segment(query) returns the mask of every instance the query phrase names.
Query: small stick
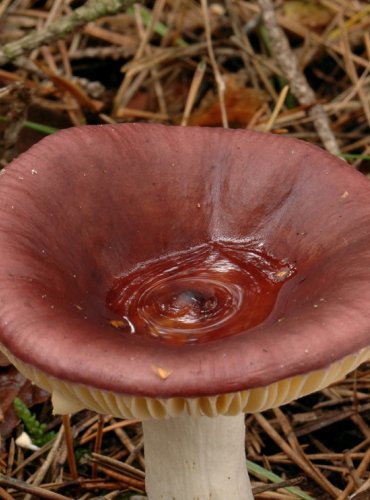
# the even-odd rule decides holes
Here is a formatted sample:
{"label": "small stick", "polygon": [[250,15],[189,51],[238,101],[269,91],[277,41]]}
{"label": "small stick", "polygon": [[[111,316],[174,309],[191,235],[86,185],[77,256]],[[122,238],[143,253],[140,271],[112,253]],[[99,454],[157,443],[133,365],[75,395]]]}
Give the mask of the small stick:
{"label": "small stick", "polygon": [[290,458],[310,477],[323,487],[328,492],[336,498],[342,492],[332,484],[312,463],[295,452],[278,433],[266,419],[262,415],[257,413],[254,417],[267,434],[271,437],[286,454]]}
{"label": "small stick", "polygon": [[352,458],[348,452],[344,453],[344,460],[347,467],[347,470],[354,483],[355,487],[357,488],[361,486],[361,482],[360,478],[357,473],[357,471],[355,468]]}
{"label": "small stick", "polygon": [[[90,418],[79,424],[76,424],[76,433],[77,435],[84,431],[83,435],[79,439],[79,444],[82,445],[86,444],[89,441],[95,439],[96,429],[98,425],[99,415],[95,415],[94,417]],[[106,423],[110,421],[112,417],[108,415],[105,419]],[[114,123],[116,122],[111,122]]]}
{"label": "small stick", "polygon": [[304,482],[306,478],[302,477],[298,477],[290,480],[284,481],[282,481],[278,483],[265,485],[263,486],[257,486],[253,488],[253,494],[256,495],[265,492],[275,491],[280,489],[284,489],[284,488],[298,485]]}
{"label": "small stick", "polygon": [[265,130],[267,132],[271,130],[284,104],[287,95],[289,91],[289,85],[285,85],[281,91],[279,95],[274,109],[267,123],[264,128],[264,132]]}
{"label": "small stick", "polygon": [[[63,435],[64,428],[61,425],[59,432],[55,438],[51,448],[44,462],[35,474],[33,478],[33,482],[32,487],[37,487],[43,480],[52,463],[57,455]],[[25,496],[23,500],[31,500],[31,494]],[[40,498],[54,498],[52,497],[42,497],[40,494]],[[40,488],[43,492],[42,488]]]}
{"label": "small stick", "polygon": [[313,122],[317,132],[326,149],[333,154],[339,155],[340,151],[333,133],[330,127],[329,119],[321,105],[316,103],[316,97],[306,78],[299,68],[297,60],[290,46],[287,38],[277,21],[274,5],[271,0],[258,0],[262,13],[263,20],[271,40],[272,52],[290,86],[292,92],[296,97],[301,105],[309,106],[308,114],[313,118]]}
{"label": "small stick", "polygon": [[[38,498],[42,499],[51,500],[71,500],[71,498],[45,489],[38,486],[32,485],[18,479],[8,477],[0,473],[0,485],[6,486],[26,493],[29,495],[33,495]],[[4,500],[8,500],[5,496]],[[13,497],[8,497],[13,500]]]}
{"label": "small stick", "polygon": [[25,88],[22,82],[14,82],[0,91],[0,100],[3,96],[9,98],[9,110],[6,117],[8,122],[0,141],[0,148],[2,152],[0,163],[4,165],[11,160],[14,155],[14,149],[21,131],[27,118],[28,109],[31,103],[31,94],[29,89]]}
{"label": "small stick", "polygon": [[[361,478],[368,468],[370,461],[370,449],[369,447],[357,468],[353,471],[356,476],[356,477]],[[347,499],[349,494],[354,490],[355,486],[355,482],[352,476],[350,476],[348,483],[346,487],[343,491],[340,496],[338,496],[337,500],[345,500]]]}
{"label": "small stick", "polygon": [[[360,494],[361,493],[370,493],[370,478],[368,478],[354,493],[354,495],[350,497],[356,500],[356,496]],[[363,495],[362,500],[366,500],[366,496],[364,496]],[[361,500],[361,498],[359,495],[358,500]]]}
{"label": "small stick", "polygon": [[8,475],[12,475],[12,471],[14,463],[15,455],[15,443],[14,438],[12,438],[10,443],[8,455],[8,461],[6,467],[6,474]]}
{"label": "small stick", "polygon": [[[94,452],[95,454],[99,454],[101,450],[103,436],[104,416],[103,418],[100,414],[99,418],[97,430],[95,435]],[[92,468],[92,479],[96,479],[97,477],[97,464],[98,463],[94,462]]]}
{"label": "small stick", "polygon": [[185,106],[181,123],[181,126],[186,126],[195,102],[201,84],[203,80],[206,69],[206,65],[204,60],[202,59],[198,64],[195,71],[190,87]]}
{"label": "small stick", "polygon": [[[317,34],[313,31],[304,27],[303,23],[293,23],[280,15],[278,17],[280,26],[289,29],[292,33],[301,37],[311,43],[315,43],[332,51],[342,56],[344,55],[342,44],[334,43]],[[358,65],[366,69],[368,68],[369,62],[367,58],[352,54],[353,61]],[[260,8],[251,2],[245,2],[245,7],[255,14],[259,14]]]}
{"label": "small stick", "polygon": [[62,419],[63,421],[64,433],[65,437],[65,441],[67,449],[67,454],[70,473],[73,480],[78,480],[78,474],[75,457],[73,443],[73,438],[69,415],[63,415]]}
{"label": "small stick", "polygon": [[62,17],[45,28],[33,32],[19,40],[5,44],[0,51],[0,65],[4,65],[22,55],[26,54],[39,47],[65,37],[69,33],[86,24],[105,16],[112,15],[125,10],[134,3],[134,0],[88,0],[84,5],[76,9],[69,15]]}
{"label": "small stick", "polygon": [[141,491],[145,491],[145,485],[144,481],[135,479],[131,477],[125,475],[111,470],[103,466],[99,466],[99,467],[107,476],[128,486],[130,486],[136,489]]}
{"label": "small stick", "polygon": [[203,12],[208,53],[210,59],[214,74],[216,82],[221,114],[223,127],[228,129],[228,121],[224,95],[225,93],[225,82],[218,68],[217,62],[215,56],[212,44],[211,30],[209,20],[207,6],[207,0],[201,0],[201,4]]}
{"label": "small stick", "polygon": [[96,462],[99,465],[104,465],[118,472],[125,472],[126,474],[138,479],[145,479],[145,474],[143,471],[124,462],[93,452],[92,455],[92,461]]}
{"label": "small stick", "polygon": [[139,448],[133,444],[126,432],[121,428],[118,428],[114,430],[114,431],[116,435],[121,442],[127,449],[130,453],[130,461],[134,455],[135,459],[137,457],[140,463],[145,468],[145,464],[142,455],[137,451],[140,451],[141,446],[140,444]]}
{"label": "small stick", "polygon": [[130,453],[125,462],[127,465],[131,464],[137,459],[139,460],[142,465],[144,464],[143,459],[141,453],[142,450],[144,445],[144,441],[142,437],[139,442],[135,447]]}
{"label": "small stick", "polygon": [[[155,65],[151,70],[151,74],[153,78],[153,83],[154,89],[157,99],[160,113],[167,114],[167,107],[162,86],[158,74],[158,70]],[[145,39],[146,35],[146,31],[144,27],[140,8],[138,4],[135,4],[134,8],[135,10],[135,16],[137,27],[138,32],[141,40]],[[145,54],[150,56],[152,53],[152,48],[149,44],[145,44]]]}
{"label": "small stick", "polygon": [[12,0],[3,0],[0,5],[0,16],[1,18],[10,4]]}
{"label": "small stick", "polygon": [[[157,0],[154,5],[150,22],[143,36],[140,40],[138,48],[132,61],[133,62],[140,60],[144,55],[146,46],[149,41],[154,29],[155,24],[164,8],[165,0]],[[125,106],[129,101],[129,97],[127,96],[127,92],[130,86],[135,73],[134,70],[127,70],[125,75],[117,92],[114,100],[113,115],[116,116],[120,106]],[[150,60],[154,60],[153,56],[151,53],[148,57]]]}
{"label": "small stick", "polygon": [[0,498],[3,500],[15,500],[13,496],[11,495],[5,490],[1,487],[0,488]]}

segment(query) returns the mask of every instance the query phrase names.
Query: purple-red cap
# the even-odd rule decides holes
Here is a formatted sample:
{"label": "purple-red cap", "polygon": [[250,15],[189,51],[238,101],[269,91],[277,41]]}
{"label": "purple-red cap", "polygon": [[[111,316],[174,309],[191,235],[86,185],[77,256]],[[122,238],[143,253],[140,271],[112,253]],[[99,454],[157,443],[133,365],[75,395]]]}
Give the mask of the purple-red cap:
{"label": "purple-red cap", "polygon": [[[54,377],[122,394],[153,397],[192,396],[220,394],[266,385],[288,377],[316,370],[370,345],[370,186],[368,181],[344,162],[311,145],[294,139],[247,131],[132,124],[81,127],[66,130],[44,139],[13,162],[0,177],[0,343],[18,359]],[[118,316],[107,307],[107,297],[115,279],[144,263],[204,245],[211,241],[253,243],[275,258],[292,266],[294,273],[280,291],[268,321],[225,337],[178,345],[151,336],[122,332],[113,326]]]}

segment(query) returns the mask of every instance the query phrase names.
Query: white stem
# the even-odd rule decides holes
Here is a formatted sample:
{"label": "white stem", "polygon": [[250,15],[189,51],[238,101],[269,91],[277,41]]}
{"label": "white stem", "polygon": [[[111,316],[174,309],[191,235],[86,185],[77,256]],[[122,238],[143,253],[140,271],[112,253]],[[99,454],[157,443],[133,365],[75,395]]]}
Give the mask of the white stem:
{"label": "white stem", "polygon": [[146,488],[149,500],[223,500],[227,499],[240,500],[253,500],[246,464],[245,445],[245,433],[244,414],[234,416],[202,417],[183,416],[166,420],[148,420],[143,422],[146,472]]}

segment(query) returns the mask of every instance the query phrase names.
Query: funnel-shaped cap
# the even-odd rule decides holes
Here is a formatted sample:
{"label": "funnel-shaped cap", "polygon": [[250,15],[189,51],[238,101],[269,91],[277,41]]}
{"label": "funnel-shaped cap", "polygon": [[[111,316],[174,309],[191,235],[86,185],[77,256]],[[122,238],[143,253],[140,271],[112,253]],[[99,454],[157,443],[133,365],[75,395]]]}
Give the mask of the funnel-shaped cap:
{"label": "funnel-shaped cap", "polygon": [[368,181],[341,161],[315,147],[296,140],[246,131],[171,127],[135,124],[84,127],[66,130],[45,139],[14,161],[0,178],[0,340],[5,352],[51,376],[121,394],[156,397],[213,395],[267,385],[281,379],[318,369],[370,345],[370,187]]}

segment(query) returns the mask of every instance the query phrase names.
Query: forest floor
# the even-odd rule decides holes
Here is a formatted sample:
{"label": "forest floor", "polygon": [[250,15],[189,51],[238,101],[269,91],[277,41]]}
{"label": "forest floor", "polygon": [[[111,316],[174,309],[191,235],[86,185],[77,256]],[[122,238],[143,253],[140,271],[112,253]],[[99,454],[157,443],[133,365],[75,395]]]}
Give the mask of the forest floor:
{"label": "forest floor", "polygon": [[[131,1],[97,0],[3,0],[0,4],[0,164],[4,166],[44,136],[62,128],[81,125],[139,121],[188,126],[215,126],[250,129],[295,137],[315,144],[342,158],[366,176],[370,173],[370,9],[368,1],[354,0],[217,0],[150,0],[135,4]],[[51,404],[47,394],[31,385],[13,367],[0,365],[0,497],[6,500],[23,498],[70,499],[122,499],[145,494],[143,442],[140,422],[100,416],[85,410],[69,418],[51,417]],[[326,389],[277,409],[246,417],[248,466],[256,499],[370,499],[370,364],[365,364],[345,379]],[[27,420],[37,428],[44,422],[50,440],[35,450],[28,449],[18,440]],[[20,398],[35,414],[35,420],[15,413],[13,400]]]}

